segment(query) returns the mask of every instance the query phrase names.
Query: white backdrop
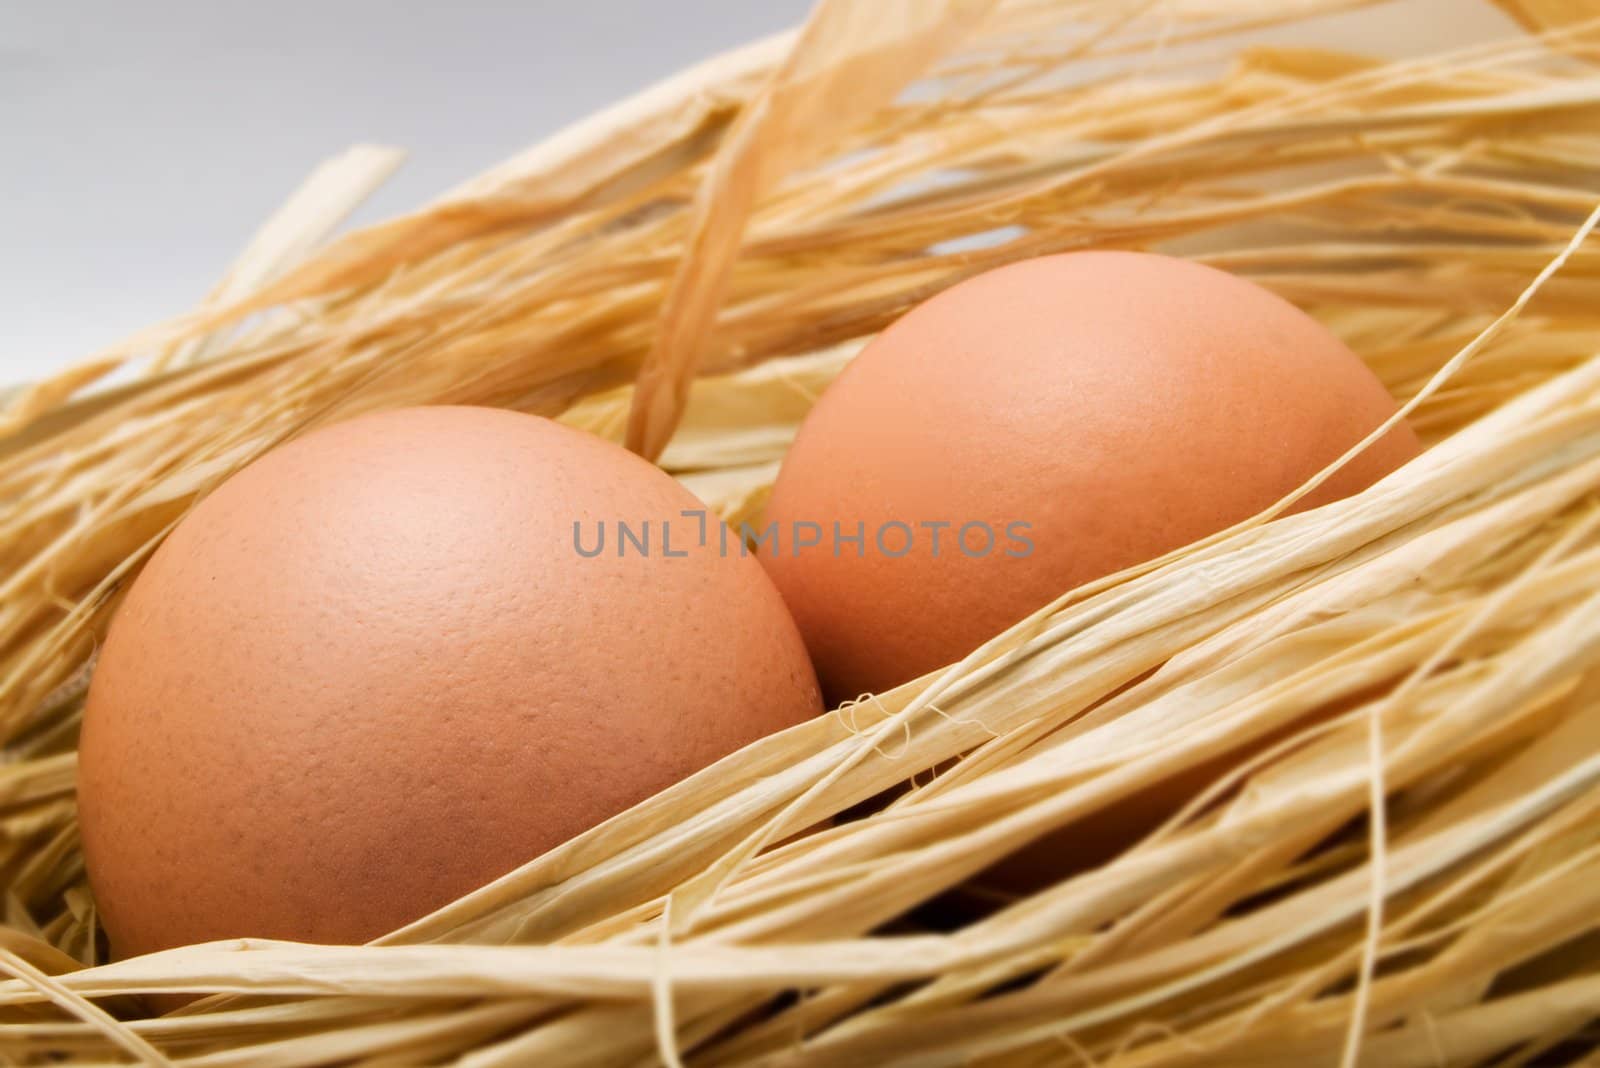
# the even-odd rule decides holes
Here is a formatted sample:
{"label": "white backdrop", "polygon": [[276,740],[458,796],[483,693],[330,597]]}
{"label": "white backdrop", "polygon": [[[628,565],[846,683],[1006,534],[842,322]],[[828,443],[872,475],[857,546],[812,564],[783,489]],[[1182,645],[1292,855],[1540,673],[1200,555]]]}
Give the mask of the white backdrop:
{"label": "white backdrop", "polygon": [[407,148],[406,164],[360,211],[355,221],[371,221],[415,207],[560,128],[709,55],[798,23],[809,0],[437,0],[0,0],[0,386],[42,374],[136,329],[187,309],[209,289],[254,231],[319,161],[361,140]]}

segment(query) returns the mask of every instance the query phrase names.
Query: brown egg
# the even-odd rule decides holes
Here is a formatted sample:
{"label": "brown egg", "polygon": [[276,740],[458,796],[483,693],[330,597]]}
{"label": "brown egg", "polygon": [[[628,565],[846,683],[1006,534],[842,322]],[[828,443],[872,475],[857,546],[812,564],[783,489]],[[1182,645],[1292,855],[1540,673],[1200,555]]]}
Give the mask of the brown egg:
{"label": "brown egg", "polygon": [[332,426],[273,451],[207,496],[155,553],[116,615],[92,681],[81,743],[79,783],[83,847],[102,919],[119,956],[221,937],[256,936],[343,943],[365,941],[430,912],[756,739],[820,713],[817,684],[792,620],[756,560],[719,551],[715,517],[701,547],[697,500],[663,472],[608,442],[536,417],[489,409],[438,407],[387,412]]}
{"label": "brown egg", "polygon": [[[1373,374],[1331,333],[1287,302],[1246,280],[1188,261],[1131,252],[1083,252],[1019,262],[965,281],[912,310],[877,338],[829,388],[806,420],[780,471],[766,516],[778,539],[763,548],[763,560],[795,616],[830,700],[884,690],[960,659],[988,639],[1072,588],[1214,533],[1269,506],[1346,451],[1395,411],[1395,404]],[[1362,489],[1419,451],[1412,431],[1399,425],[1299,505],[1310,508]]]}

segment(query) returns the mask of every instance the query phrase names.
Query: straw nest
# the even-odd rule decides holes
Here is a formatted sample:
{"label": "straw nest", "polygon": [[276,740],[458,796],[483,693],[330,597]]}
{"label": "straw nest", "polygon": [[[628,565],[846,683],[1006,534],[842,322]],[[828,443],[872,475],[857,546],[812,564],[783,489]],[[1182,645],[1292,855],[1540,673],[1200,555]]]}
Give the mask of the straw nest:
{"label": "straw nest", "polygon": [[[391,151],[359,148],[314,173],[203,305],[53,378],[12,392],[0,421],[0,884],[0,1060],[208,1065],[413,1064],[1004,1065],[1433,1065],[1570,1063],[1588,1056],[1600,984],[1600,247],[1584,244],[1600,182],[1600,5],[1506,2],[1521,29],[1488,44],[1380,61],[1316,48],[1330,25],[1394,26],[1389,6],[1318,0],[1289,3],[918,3],[822,4],[805,29],[719,58],[563,134],[415,214],[330,241],[338,219],[396,164]],[[656,456],[730,519],[755,516],[796,421],[864,338],[937,289],[1005,260],[1090,246],[1163,247],[1251,276],[1311,310],[1350,342],[1406,406],[1430,451],[1361,496],[1306,514],[1258,520],[1063,598],[950,669],[763,741],[422,921],[364,948],[228,941],[106,964],[77,846],[73,798],[75,729],[96,639],[140,562],[196,497],[274,443],[360,410],[449,400],[559,415]],[[1016,901],[983,895],[971,878],[1002,856],[1164,782],[1187,802],[1166,824],[1099,864]],[[214,994],[164,1018],[148,1014],[136,992]]]}

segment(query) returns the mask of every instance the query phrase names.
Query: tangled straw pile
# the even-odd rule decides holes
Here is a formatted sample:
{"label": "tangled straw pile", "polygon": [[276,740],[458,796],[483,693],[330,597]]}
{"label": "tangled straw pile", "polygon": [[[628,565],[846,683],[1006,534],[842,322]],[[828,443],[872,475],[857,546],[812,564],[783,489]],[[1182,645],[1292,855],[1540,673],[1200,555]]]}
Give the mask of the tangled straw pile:
{"label": "tangled straw pile", "polygon": [[[1317,41],[1329,17],[1382,21],[1390,7],[1331,0],[1264,7],[1242,3],[906,3],[822,5],[808,29],[722,57],[561,136],[416,214],[323,244],[344,211],[395,165],[391,152],[359,149],[315,174],[204,306],[13,396],[0,419],[0,839],[0,1057],[11,1063],[393,1064],[1012,1065],[1510,1065],[1577,1061],[1600,997],[1600,244],[1582,242],[1600,186],[1600,4],[1507,1],[1527,32],[1470,49],[1387,62],[1260,40],[1285,28]],[[1002,261],[1090,246],[1165,247],[1256,278],[1329,322],[1413,408],[1430,451],[1361,496],[1303,515],[1252,523],[1061,599],[953,668],[759,743],[373,947],[228,942],[103,964],[75,837],[73,744],[92,651],[127,580],[192,500],[275,442],[358,411],[431,401],[504,405],[563,417],[654,453],[730,519],[754,517],[797,420],[862,339],[932,292]],[[1191,792],[1180,816],[1114,858],[1018,901],[982,899],[971,878],[1021,845],[1231,752],[1234,770]],[[126,994],[182,991],[218,994],[158,1019]],[[962,923],[925,906],[959,887]],[[860,806],[910,780],[885,808]],[[124,384],[85,388],[120,367]]]}

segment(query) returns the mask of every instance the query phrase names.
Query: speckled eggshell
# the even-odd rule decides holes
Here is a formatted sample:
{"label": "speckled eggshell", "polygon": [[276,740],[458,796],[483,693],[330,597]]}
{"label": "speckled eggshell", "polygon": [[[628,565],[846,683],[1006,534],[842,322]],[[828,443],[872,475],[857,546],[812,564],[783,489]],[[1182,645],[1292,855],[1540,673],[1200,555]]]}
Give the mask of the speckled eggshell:
{"label": "speckled eggshell", "polygon": [[[1372,373],[1328,330],[1281,298],[1246,280],[1184,260],[1132,252],[1081,252],[1019,262],[964,281],[914,309],[874,340],[825,393],[803,425],[776,481],[765,520],[777,524],[780,541],[762,559],[795,615],[830,700],[881,691],[957,660],[991,637],[1073,587],[1225,529],[1275,502],[1356,443],[1395,411],[1395,403]],[[1304,509],[1359,491],[1418,452],[1416,436],[1401,424],[1298,505]],[[893,521],[913,527],[911,551],[896,558],[874,546],[874,533]],[[817,523],[825,531],[821,548],[796,549],[788,538],[797,523]],[[969,531],[967,556],[951,540],[969,522],[986,523],[997,535],[987,556],[982,528]],[[836,554],[833,523],[848,535],[865,524],[866,552],[848,543]],[[927,523],[949,522],[936,556]],[[906,544],[897,528],[884,542],[892,553]]]}
{"label": "speckled eggshell", "polygon": [[[81,742],[79,787],[83,844],[93,889],[114,950],[120,957],[213,938],[255,936],[341,943],[365,941],[430,912],[750,742],[819,713],[818,686],[793,622],[756,560],[697,548],[699,502],[666,474],[612,444],[540,418],[491,409],[435,406],[366,416],[318,431],[265,455],[205,498],[155,553],[116,614],[92,681]],[[613,523],[652,521],[652,553],[617,556]],[[592,551],[600,523],[612,537],[592,560],[575,551],[574,522]],[[662,553],[661,522],[672,521],[674,555]]]}

